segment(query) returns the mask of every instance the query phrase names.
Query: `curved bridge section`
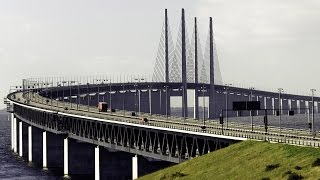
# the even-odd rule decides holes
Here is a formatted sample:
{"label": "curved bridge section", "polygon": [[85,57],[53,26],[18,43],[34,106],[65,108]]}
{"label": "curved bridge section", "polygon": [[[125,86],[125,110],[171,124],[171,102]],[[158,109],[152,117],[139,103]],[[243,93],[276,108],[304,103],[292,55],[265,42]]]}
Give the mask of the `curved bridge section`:
{"label": "curved bridge section", "polygon": [[[8,95],[9,100],[13,106],[11,117],[12,121],[12,147],[13,151],[19,153],[20,156],[28,158],[29,161],[36,161],[45,167],[51,167],[62,166],[64,169],[64,174],[76,174],[80,173],[90,174],[94,171],[95,176],[102,177],[104,172],[111,172],[104,169],[103,165],[104,160],[99,159],[102,154],[106,154],[105,149],[124,152],[132,154],[128,161],[133,166],[127,167],[128,171],[135,174],[127,173],[127,177],[137,177],[151,171],[139,172],[145,168],[138,168],[138,162],[137,158],[144,159],[140,164],[155,164],[154,160],[149,161],[145,159],[150,158],[167,162],[178,163],[183,161],[227,146],[232,143],[247,139],[242,137],[241,133],[234,134],[239,137],[231,137],[223,135],[221,130],[216,123],[212,123],[212,128],[202,130],[200,122],[193,120],[170,120],[161,116],[156,115],[145,117],[140,114],[137,116],[132,116],[126,113],[118,112],[98,112],[95,106],[59,101],[42,96],[47,91],[43,88],[39,94],[35,92],[40,90],[13,93]],[[83,167],[74,167],[71,162],[76,162],[75,157],[86,156],[93,158]],[[92,148],[84,147],[78,144],[87,144]],[[61,94],[67,94],[66,91]],[[74,150],[80,148],[80,150]]]}
{"label": "curved bridge section", "polygon": [[[70,156],[78,146],[83,149],[75,153],[91,152],[93,161],[90,166],[96,177],[100,177],[101,172],[110,172],[101,168],[104,161],[99,159],[104,149],[132,154],[133,158],[129,164],[133,164],[127,169],[134,174],[129,173],[127,177],[136,177],[148,172],[139,172],[137,159],[150,158],[173,163],[179,163],[187,159],[205,154],[227,146],[236,142],[249,139],[282,142],[292,144],[312,146],[319,146],[318,132],[313,135],[307,130],[295,131],[284,127],[279,129],[274,127],[267,130],[262,126],[257,126],[253,129],[248,125],[238,123],[230,123],[227,127],[213,119],[205,120],[170,116],[167,110],[166,114],[154,114],[152,110],[153,100],[159,103],[163,92],[168,96],[181,96],[181,84],[177,83],[166,84],[162,83],[128,83],[126,84],[99,84],[44,88],[20,91],[9,94],[8,99],[13,104],[12,115],[12,149],[21,156],[26,156],[32,162],[32,157],[36,158],[35,151],[40,151],[42,165],[49,168],[52,164],[63,166],[64,174],[84,172],[83,168],[90,174],[90,168],[80,167],[70,167],[70,162],[77,161]],[[236,94],[239,99],[233,98],[232,101],[242,100],[249,91],[245,89],[230,87],[224,95],[224,86],[216,86],[215,91],[215,106],[216,113],[221,112],[218,108],[227,104],[220,104],[226,96]],[[267,99],[273,99],[273,104],[278,94],[269,92],[251,91],[257,99],[265,99],[264,104],[267,110],[268,104]],[[104,100],[111,101],[108,112],[99,112],[96,107],[97,102]],[[308,102],[309,97],[289,95],[285,95],[281,97],[291,101],[303,101]],[[200,84],[187,84],[190,88],[196,89],[200,88]],[[163,109],[170,109],[170,103],[166,102]],[[33,142],[34,138],[43,141],[39,144]],[[146,102],[146,108],[141,106],[143,98]],[[201,87],[210,88],[209,84],[202,84]],[[50,164],[50,156],[55,156],[54,160]],[[124,109],[114,109],[112,109],[120,105]],[[133,104],[130,100],[130,96],[134,96]],[[90,144],[89,148],[79,144]],[[209,94],[203,92],[203,97]],[[138,106],[140,111],[136,110],[137,102]],[[230,114],[230,118],[237,115]],[[319,98],[315,98],[316,103]]]}
{"label": "curved bridge section", "polygon": [[[21,90],[8,94],[9,105],[11,113],[12,150],[32,162],[39,162],[44,168],[51,167],[62,167],[64,175],[73,174],[91,174],[97,179],[116,178],[135,179],[139,176],[182,161],[211,152],[237,142],[248,139],[320,147],[319,131],[319,122],[314,122],[314,115],[319,112],[320,97],[299,96],[283,93],[281,88],[278,93],[218,85],[222,81],[217,60],[213,37],[212,18],[209,18],[208,52],[204,59],[201,54],[197,31],[196,17],[194,23],[194,39],[191,46],[188,45],[185,26],[184,9],[182,9],[181,22],[176,52],[172,53],[172,47],[167,19],[167,10],[165,10],[165,24],[154,71],[153,80],[158,82],[141,82],[145,79],[138,78],[133,82],[111,83],[111,79],[91,79],[87,78],[86,82],[79,80],[66,80],[58,78],[24,79]],[[232,111],[232,104],[236,101],[258,101],[262,111]],[[293,121],[287,114],[298,114],[299,129],[288,127]],[[181,107],[178,111],[171,106],[174,97],[181,97],[182,103]],[[106,102],[109,106],[108,112],[99,112],[97,108],[98,102]],[[208,107],[199,105],[199,98],[208,99]],[[193,105],[188,98],[188,90],[193,92]],[[301,121],[304,115],[309,117],[307,121]],[[278,123],[267,123],[275,120],[279,119]],[[288,118],[287,124],[281,121]],[[250,118],[251,124],[242,122],[246,122]],[[257,117],[254,125],[253,116]],[[312,120],[309,119],[312,112]],[[227,120],[238,120],[232,122]]]}

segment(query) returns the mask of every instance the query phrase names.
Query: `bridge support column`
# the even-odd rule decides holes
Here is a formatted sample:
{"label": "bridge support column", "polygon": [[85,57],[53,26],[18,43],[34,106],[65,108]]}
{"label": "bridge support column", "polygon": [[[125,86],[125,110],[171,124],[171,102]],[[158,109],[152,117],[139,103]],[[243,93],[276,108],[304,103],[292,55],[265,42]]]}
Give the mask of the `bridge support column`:
{"label": "bridge support column", "polygon": [[95,180],[100,180],[100,161],[99,154],[100,156],[99,151],[99,146],[96,146],[95,149],[94,153],[95,159]]}
{"label": "bridge support column", "polygon": [[291,112],[292,106],[292,100],[290,99],[288,99],[288,108]]}
{"label": "bridge support column", "polygon": [[11,150],[14,150],[14,113],[9,114],[11,115]]}
{"label": "bridge support column", "polygon": [[68,175],[68,169],[69,171],[68,166],[68,138],[67,136],[64,140],[64,157],[63,155],[64,160],[64,164],[63,168],[64,172],[64,175]]}
{"label": "bridge support column", "polygon": [[14,138],[13,139],[14,143],[13,141],[14,146],[13,151],[14,149],[14,153],[17,153],[17,120],[18,119],[14,118],[13,125],[13,136]]}
{"label": "bridge support column", "polygon": [[280,98],[280,113],[283,114],[283,100],[284,99]]}
{"label": "bridge support column", "polygon": [[198,88],[195,88],[194,93],[194,119],[199,119],[199,99],[198,92]]}
{"label": "bridge support column", "polygon": [[166,109],[165,114],[168,116],[172,115],[171,114],[171,100],[170,96],[171,98],[170,88],[166,87],[166,98],[165,103]]}
{"label": "bridge support column", "polygon": [[274,116],[275,114],[275,100],[276,99],[272,98],[272,112]]}
{"label": "bridge support column", "polygon": [[[256,95],[256,100],[259,101],[259,97],[260,96]],[[257,117],[259,114],[259,110],[257,110],[256,113]]]}
{"label": "bridge support column", "polygon": [[28,126],[28,161],[31,162],[32,162],[32,126]]}
{"label": "bridge support column", "polygon": [[149,114],[152,115],[152,91],[150,87],[149,88]]}
{"label": "bridge support column", "polygon": [[138,90],[138,112],[140,115],[141,111],[141,92],[142,91]]}
{"label": "bridge support column", "polygon": [[42,150],[43,160],[42,158],[43,162],[43,168],[47,168],[47,133],[45,130],[42,134],[43,146]]}
{"label": "bridge support column", "polygon": [[23,153],[23,149],[22,136],[23,138],[22,133],[22,121],[20,121],[19,124],[19,156],[22,157]]}
{"label": "bridge support column", "polygon": [[305,113],[308,118],[308,123],[310,123],[310,107],[309,109],[310,105],[309,107],[309,101],[305,100],[305,106],[306,110]]}
{"label": "bridge support column", "polygon": [[132,156],[132,178],[133,180],[138,178],[138,157],[136,154],[133,158]]}
{"label": "bridge support column", "polygon": [[297,104],[297,113],[300,114],[301,113],[300,108],[300,100],[296,100]]}

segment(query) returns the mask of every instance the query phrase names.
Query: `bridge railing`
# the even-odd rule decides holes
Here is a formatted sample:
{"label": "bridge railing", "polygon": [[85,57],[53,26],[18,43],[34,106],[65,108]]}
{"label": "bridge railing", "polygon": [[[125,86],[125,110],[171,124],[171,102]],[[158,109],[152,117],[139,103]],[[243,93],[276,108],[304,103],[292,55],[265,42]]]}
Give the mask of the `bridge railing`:
{"label": "bridge railing", "polygon": [[[217,122],[219,121],[213,120],[207,121],[206,124],[207,127],[204,131],[201,127],[202,124],[198,120],[190,119],[171,119],[163,118],[163,116],[153,116],[147,124],[139,120],[132,120],[132,118],[126,118],[127,115],[125,111],[123,117],[118,117],[122,114],[118,112],[113,114],[118,116],[113,116],[111,113],[99,113],[95,107],[89,107],[85,105],[81,105],[79,109],[75,109],[76,105],[74,103],[73,108],[64,111],[64,107],[71,107],[71,103],[67,102],[54,101],[53,106],[54,107],[50,106],[50,99],[41,97],[37,94],[35,99],[39,99],[34,102],[35,103],[45,105],[41,108],[49,109],[49,110],[53,108],[58,111],[85,116],[89,115],[86,113],[91,113],[89,117],[93,116],[102,119],[109,119],[117,121],[139,124],[176,129],[198,132],[202,132],[214,134],[249,138],[253,139],[262,140],[268,137],[273,136],[271,137],[277,136],[278,141],[284,141],[280,139],[288,137],[297,139],[301,138],[312,141],[320,139],[311,137],[309,132],[301,129],[283,128],[281,133],[279,133],[279,127],[271,127],[267,133],[263,132],[264,126],[258,125],[254,125],[255,127],[254,131],[250,130],[251,126],[247,124],[231,122],[228,128],[224,127]],[[44,101],[38,100],[44,98]],[[260,136],[264,134],[264,138]],[[295,141],[299,142],[300,145],[300,141]]]}
{"label": "bridge railing", "polygon": [[[150,115],[149,113],[140,113],[139,116],[147,117],[152,118],[156,118],[164,120],[163,122],[167,122],[170,120],[178,121],[183,122],[190,122],[194,123],[201,124],[201,120],[197,120],[192,118],[189,118],[185,119],[181,117],[169,116],[168,117],[163,115],[154,114]],[[57,109],[62,109],[65,107],[67,107],[71,109],[72,106],[74,110],[76,110],[77,104],[74,103],[64,102],[53,100],[53,101],[52,105],[59,108]],[[284,131],[293,132],[297,134],[306,135],[310,134],[310,132],[305,130],[306,129],[297,129],[281,127],[281,130]],[[38,103],[50,104],[51,99],[39,96],[37,93],[34,101]],[[252,126],[249,125],[244,123],[234,122],[229,122],[229,124],[233,127],[238,127],[246,129],[247,127],[247,129]],[[131,111],[116,110],[115,114],[122,115],[120,114],[126,115],[130,115]],[[88,106],[86,105],[79,105],[77,110],[88,111]],[[263,130],[265,126],[257,124],[253,124],[254,129],[259,130]],[[268,127],[269,131],[275,131],[275,132],[280,130],[280,128],[275,126],[270,126]],[[215,125],[219,124],[217,120],[207,120],[206,123],[208,124]],[[90,107],[89,106],[89,111],[97,111],[96,108]],[[228,118],[231,119],[233,118]]]}

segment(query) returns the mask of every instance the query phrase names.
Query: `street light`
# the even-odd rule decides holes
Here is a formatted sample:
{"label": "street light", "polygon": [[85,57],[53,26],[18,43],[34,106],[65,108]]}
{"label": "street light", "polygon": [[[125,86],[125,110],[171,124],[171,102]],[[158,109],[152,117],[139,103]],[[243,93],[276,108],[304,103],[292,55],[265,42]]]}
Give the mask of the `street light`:
{"label": "street light", "polygon": [[165,87],[166,95],[166,118],[168,118],[168,101],[167,103],[168,99],[168,95],[167,90],[168,92],[168,86],[167,85],[163,86]]}
{"label": "street light", "polygon": [[315,137],[314,128],[314,91],[315,93],[316,89],[310,89],[310,90],[312,93],[312,131],[313,137]]}
{"label": "street light", "polygon": [[87,101],[88,105],[87,103],[88,109],[89,112],[89,103],[90,99],[89,90],[89,83],[87,83]]}
{"label": "street light", "polygon": [[50,96],[51,102],[50,101],[51,105],[51,109],[52,111],[53,101],[52,102],[53,94],[53,81],[49,84],[51,84],[50,92]]}
{"label": "street light", "polygon": [[63,89],[63,107],[65,107],[65,103],[64,92],[64,84],[68,82],[65,81],[62,81],[63,87],[62,91]]}
{"label": "street light", "polygon": [[278,98],[279,102],[279,127],[280,125],[279,130],[281,134],[281,108],[282,110],[281,105],[281,93],[283,92],[283,88],[278,88],[279,94],[279,100]]}
{"label": "street light", "polygon": [[124,84],[120,85],[122,86],[123,94],[123,112],[125,116],[125,96],[126,90],[125,92]]}
{"label": "street light", "polygon": [[203,127],[205,127],[205,90],[206,88],[204,86],[204,82],[201,88],[201,90],[203,94],[202,93],[203,97]]}
{"label": "street light", "polygon": [[98,84],[98,104],[100,101],[100,84],[103,84],[103,82],[107,82],[109,80],[107,79],[94,79]]}
{"label": "street light", "polygon": [[[44,92],[43,94],[44,90],[44,86],[46,89],[48,84],[49,86],[49,83],[45,82],[42,81],[41,83],[42,89],[41,93],[42,92],[41,100],[42,98],[41,102],[42,100],[42,104],[43,104],[43,100]],[[47,90],[46,92],[46,97],[47,95]]]}
{"label": "street light", "polygon": [[82,83],[78,82],[78,89],[77,102],[77,110],[79,110],[80,98],[80,84]]}
{"label": "street light", "polygon": [[72,103],[71,99],[72,99],[71,93],[72,93],[71,85],[75,83],[77,81],[70,81],[69,80],[68,85],[70,88],[69,99],[70,105],[70,109],[72,109]]}
{"label": "street light", "polygon": [[[35,85],[36,87],[36,94],[39,94],[39,82],[37,81]],[[40,103],[39,98],[38,96],[35,96],[36,100],[35,98],[35,102],[36,102]]]}
{"label": "street light", "polygon": [[109,100],[110,104],[109,102],[110,106],[110,111],[112,114],[112,103],[111,105],[112,101],[111,86],[111,79],[109,80],[105,80],[108,81],[109,81]]}
{"label": "street light", "polygon": [[[251,129],[253,132],[253,112],[254,111],[250,110],[251,122]],[[249,88],[250,92],[250,99],[248,100],[252,101],[252,95],[253,97],[252,92],[254,89],[253,87],[252,87]]]}
{"label": "street light", "polygon": [[[59,93],[58,88],[59,87],[61,87],[61,83],[60,85],[57,81],[57,92],[56,90],[57,98],[58,98],[59,96],[58,91]],[[59,110],[58,100],[57,102],[57,107]]]}
{"label": "street light", "polygon": [[226,94],[226,126],[228,129],[228,90],[232,84],[225,84],[225,87],[224,87]]}
{"label": "street light", "polygon": [[149,93],[149,112],[151,117],[152,113],[152,102],[151,104],[152,100],[152,94],[151,85],[148,85]]}
{"label": "street light", "polygon": [[[146,80],[143,78],[135,78],[134,80],[135,82],[135,86],[134,84],[135,88],[135,112],[137,112],[137,105],[136,101],[137,97],[137,85],[138,87],[137,83],[141,83],[139,82]],[[140,113],[140,90],[139,93],[139,99],[138,103],[139,109],[139,115]]]}

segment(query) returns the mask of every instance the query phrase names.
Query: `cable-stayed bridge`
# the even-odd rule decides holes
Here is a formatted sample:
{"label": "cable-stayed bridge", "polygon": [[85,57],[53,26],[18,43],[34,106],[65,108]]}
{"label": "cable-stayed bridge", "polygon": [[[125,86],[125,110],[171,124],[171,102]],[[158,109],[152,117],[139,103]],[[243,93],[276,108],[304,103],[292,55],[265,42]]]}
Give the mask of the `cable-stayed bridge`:
{"label": "cable-stayed bridge", "polygon": [[[94,174],[95,179],[111,177],[135,178],[160,168],[211,152],[237,142],[249,139],[319,147],[319,97],[304,96],[284,93],[282,88],[277,92],[270,92],[261,90],[241,88],[223,84],[218,62],[213,32],[212,18],[209,18],[209,30],[207,42],[203,52],[201,46],[197,26],[197,19],[194,17],[194,29],[190,41],[186,28],[184,11],[182,8],[181,21],[177,41],[173,44],[167,16],[167,10],[165,10],[164,24],[155,63],[152,79],[141,76],[122,79],[117,81],[108,77],[38,78],[30,78],[24,79],[22,85],[14,86],[7,98],[8,109],[11,113],[11,126],[12,150],[30,161],[38,162],[44,167],[62,167],[64,175],[73,174]],[[233,102],[258,102],[260,107],[253,110],[233,110]],[[182,107],[177,109],[171,106],[174,97],[182,97]],[[105,102],[109,105],[106,113],[98,111],[97,106],[99,102]],[[193,91],[193,105],[188,104],[188,89]],[[202,100],[208,99],[208,106],[198,103]],[[113,163],[120,159],[126,163]]]}

